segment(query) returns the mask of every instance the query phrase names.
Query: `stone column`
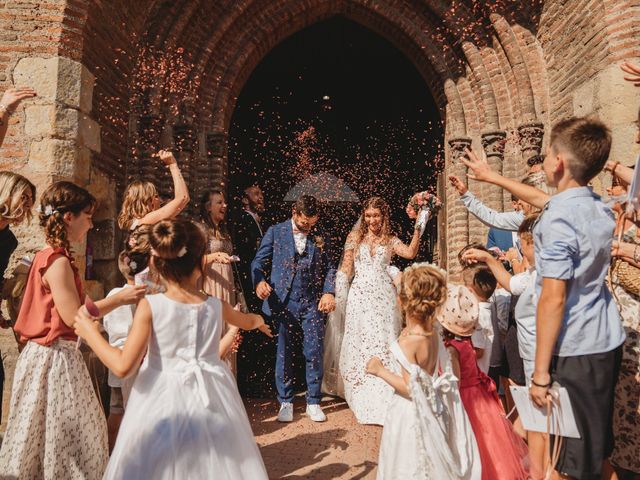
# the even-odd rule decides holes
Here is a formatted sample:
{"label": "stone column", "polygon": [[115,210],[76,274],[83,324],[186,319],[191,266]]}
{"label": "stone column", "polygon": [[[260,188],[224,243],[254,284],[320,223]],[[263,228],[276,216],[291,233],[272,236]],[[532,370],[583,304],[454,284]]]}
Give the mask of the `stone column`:
{"label": "stone column", "polygon": [[[469,234],[468,219],[468,211],[460,201],[458,192],[448,185],[446,189],[445,216],[447,241],[445,247],[447,264],[445,266],[454,277],[461,270],[457,259],[457,253],[462,247],[468,243]],[[455,175],[466,181],[467,168],[460,160],[465,153],[465,149],[471,147],[472,142],[470,138],[464,137],[455,137],[448,140],[448,156],[447,167],[445,171],[445,177],[451,174]],[[444,181],[448,184],[448,180],[446,177]]]}
{"label": "stone column", "polygon": [[[481,136],[481,143],[488,162],[492,169],[502,175],[503,169],[504,152],[506,140],[506,132],[500,130],[484,132]],[[504,211],[503,196],[503,192],[501,188],[488,183],[480,183],[480,197],[485,205],[500,212]],[[478,220],[474,219],[473,225],[470,221],[472,230],[476,235],[470,235],[470,241],[476,241],[483,244],[486,243],[488,228]]]}
{"label": "stone column", "polygon": [[[90,190],[102,205],[97,213],[111,214],[113,194],[109,179],[92,167],[92,153],[101,151],[101,129],[99,124],[91,118],[94,77],[81,63],[68,58],[55,56],[47,58],[27,57],[20,59],[13,71],[13,84],[18,85],[29,85],[37,91],[37,97],[24,103],[25,109],[24,133],[30,143],[28,161],[20,172],[36,184],[39,195],[52,181],[65,180],[72,181]],[[37,251],[43,244],[43,234],[36,221],[28,225],[21,225],[16,231],[20,238],[20,249],[17,256]],[[79,268],[83,271],[85,263],[85,244],[73,245]]]}
{"label": "stone column", "polygon": [[523,124],[518,127],[518,135],[520,147],[522,154],[522,156],[525,162],[530,158],[541,153],[544,131],[544,125],[541,123],[534,122],[536,123],[527,123]]}

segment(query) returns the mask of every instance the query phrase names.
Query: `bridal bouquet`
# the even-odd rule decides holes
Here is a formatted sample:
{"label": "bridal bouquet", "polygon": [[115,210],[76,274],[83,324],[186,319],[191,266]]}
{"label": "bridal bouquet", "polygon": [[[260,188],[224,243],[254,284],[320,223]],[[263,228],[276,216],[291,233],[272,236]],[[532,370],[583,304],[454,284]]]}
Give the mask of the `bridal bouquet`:
{"label": "bridal bouquet", "polygon": [[431,217],[437,214],[442,205],[441,200],[435,195],[427,191],[423,191],[415,194],[411,197],[405,211],[411,219],[416,219],[421,210],[428,210],[430,218]]}

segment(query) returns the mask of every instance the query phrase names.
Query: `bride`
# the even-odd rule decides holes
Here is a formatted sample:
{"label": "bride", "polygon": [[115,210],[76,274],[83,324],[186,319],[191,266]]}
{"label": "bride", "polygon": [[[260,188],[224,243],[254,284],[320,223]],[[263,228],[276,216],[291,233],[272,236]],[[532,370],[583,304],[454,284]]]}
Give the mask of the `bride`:
{"label": "bride", "polygon": [[365,202],[361,220],[347,238],[339,275],[347,281],[353,278],[346,300],[345,324],[339,358],[339,370],[344,386],[344,396],[359,423],[383,425],[387,406],[394,389],[380,379],[366,374],[365,368],[367,360],[373,356],[379,357],[387,368],[392,368],[393,361],[389,346],[398,336],[402,328],[402,317],[396,298],[396,291],[389,271],[390,263],[394,255],[409,259],[415,258],[419,248],[420,237],[426,223],[426,213],[418,217],[411,243],[407,246],[390,233],[389,207],[385,201],[378,197],[373,197]]}

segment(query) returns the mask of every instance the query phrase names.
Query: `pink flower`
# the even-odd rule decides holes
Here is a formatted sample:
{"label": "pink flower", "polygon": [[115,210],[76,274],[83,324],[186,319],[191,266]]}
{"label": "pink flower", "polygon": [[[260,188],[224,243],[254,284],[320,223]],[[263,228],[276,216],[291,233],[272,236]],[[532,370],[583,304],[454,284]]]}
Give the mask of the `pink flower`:
{"label": "pink flower", "polygon": [[412,205],[410,203],[406,208],[406,212],[410,219],[415,219],[417,218],[417,214]]}

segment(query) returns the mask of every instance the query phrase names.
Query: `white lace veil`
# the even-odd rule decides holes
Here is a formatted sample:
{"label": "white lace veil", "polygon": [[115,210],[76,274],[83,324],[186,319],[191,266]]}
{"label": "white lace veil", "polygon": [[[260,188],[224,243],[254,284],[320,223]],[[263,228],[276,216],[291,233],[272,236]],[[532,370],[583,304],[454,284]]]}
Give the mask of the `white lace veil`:
{"label": "white lace veil", "polygon": [[346,312],[346,307],[350,284],[351,280],[343,270],[344,252],[354,246],[348,244],[350,234],[357,230],[360,226],[363,219],[362,214],[358,219],[351,229],[347,238],[336,274],[335,285],[335,298],[336,306],[335,310],[328,315],[325,334],[324,351],[323,360],[324,370],[322,390],[326,393],[344,398],[344,386],[339,369],[339,363],[342,341],[344,332]]}

